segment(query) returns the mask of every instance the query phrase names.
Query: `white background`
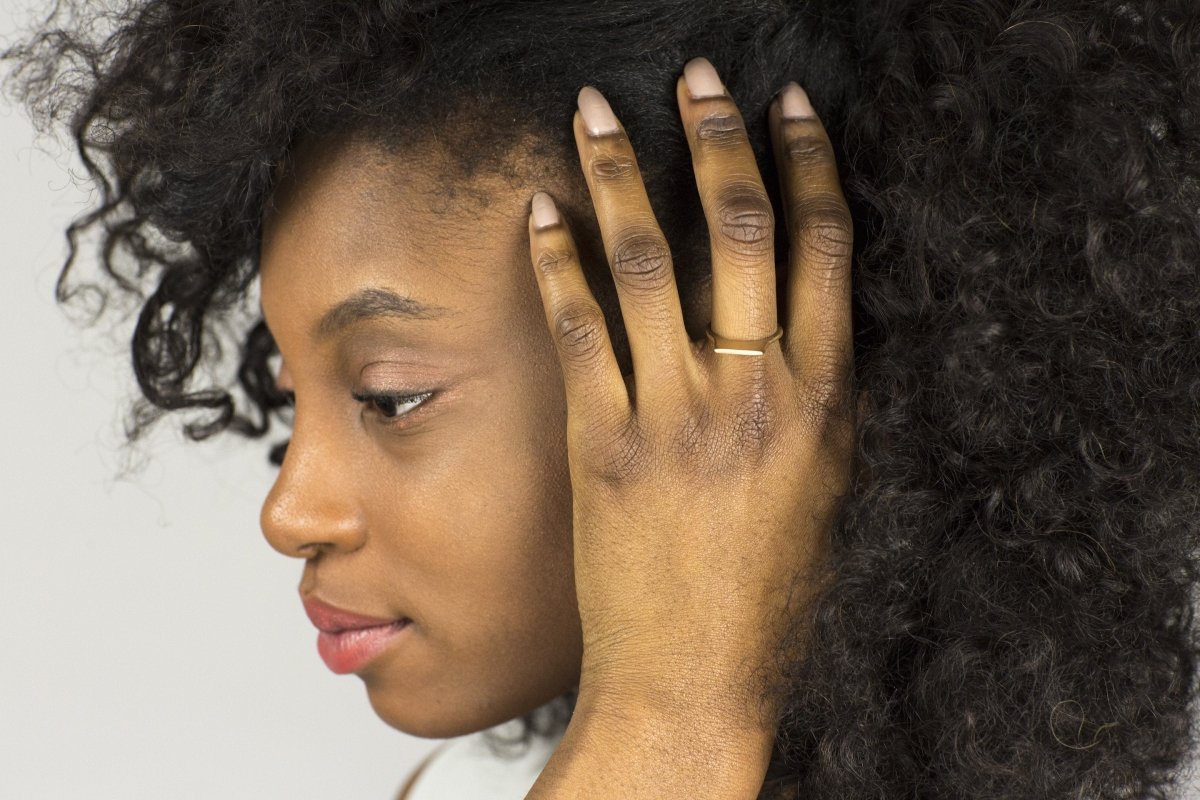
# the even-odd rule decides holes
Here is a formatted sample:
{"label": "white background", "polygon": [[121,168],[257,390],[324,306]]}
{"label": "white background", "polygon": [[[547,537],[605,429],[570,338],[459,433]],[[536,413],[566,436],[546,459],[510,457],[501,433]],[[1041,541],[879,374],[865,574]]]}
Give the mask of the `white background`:
{"label": "white background", "polygon": [[[21,111],[0,100],[0,464],[0,511],[5,524],[0,552],[0,797],[27,800],[87,798],[122,800],[391,798],[435,740],[415,738],[389,728],[373,714],[359,678],[331,674],[317,656],[314,632],[296,594],[302,563],[272,551],[258,529],[258,510],[275,472],[266,459],[266,444],[231,436],[202,444],[183,442],[178,418],[162,419],[156,435],[132,454],[141,471],[122,473],[130,460],[121,454],[124,416],[133,385],[127,347],[133,320],[86,330],[73,324],[53,300],[54,285],[65,250],[64,227],[89,201],[72,151],[49,140],[41,143],[56,159],[35,148],[33,128]],[[10,0],[0,5],[0,38],[11,40],[14,21],[29,18]]]}
{"label": "white background", "polygon": [[[127,349],[132,320],[86,329],[73,326],[52,297],[65,248],[63,228],[89,201],[71,150],[44,140],[53,157],[36,148],[32,127],[22,112],[0,101],[0,443],[0,510],[6,523],[0,555],[0,797],[27,800],[86,798],[129,800],[391,798],[420,759],[440,742],[395,732],[374,716],[358,678],[331,674],[317,657],[314,632],[296,596],[301,564],[269,549],[258,528],[258,510],[275,472],[266,462],[266,445],[224,435],[204,445],[182,441],[177,418],[168,417],[130,459],[121,453],[123,418],[134,391]],[[13,0],[0,1],[0,40],[10,41],[14,23],[29,17]]]}

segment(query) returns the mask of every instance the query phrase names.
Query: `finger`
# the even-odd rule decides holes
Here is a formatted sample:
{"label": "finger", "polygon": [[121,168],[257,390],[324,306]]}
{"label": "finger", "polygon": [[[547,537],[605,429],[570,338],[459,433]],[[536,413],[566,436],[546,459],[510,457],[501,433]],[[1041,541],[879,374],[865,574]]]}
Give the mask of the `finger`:
{"label": "finger", "polygon": [[582,169],[587,183],[616,287],[632,358],[638,396],[652,393],[656,386],[678,385],[678,381],[695,377],[696,363],[685,327],[669,246],[654,216],[629,139],[604,97],[594,88],[586,85],[578,95],[579,112],[574,116],[574,132]]}
{"label": "finger", "polygon": [[786,302],[785,349],[793,368],[838,371],[824,376],[828,379],[841,381],[851,365],[852,351],[851,288],[852,219],[842,190],[832,144],[803,90],[792,81],[769,108],[769,124],[780,181],[790,245]]}
{"label": "finger", "polygon": [[564,382],[568,413],[568,430],[579,423],[585,431],[597,420],[614,421],[628,418],[630,410],[629,395],[611,344],[603,314],[584,278],[574,241],[551,197],[543,191],[533,195],[528,223],[532,261],[547,322],[558,354]]}
{"label": "finger", "polygon": [[693,169],[708,228],[712,258],[712,330],[720,336],[738,339],[760,339],[775,333],[777,325],[774,229],[774,212],[745,129],[743,118],[712,65],[702,57],[689,61],[677,83],[677,100],[692,156]]}

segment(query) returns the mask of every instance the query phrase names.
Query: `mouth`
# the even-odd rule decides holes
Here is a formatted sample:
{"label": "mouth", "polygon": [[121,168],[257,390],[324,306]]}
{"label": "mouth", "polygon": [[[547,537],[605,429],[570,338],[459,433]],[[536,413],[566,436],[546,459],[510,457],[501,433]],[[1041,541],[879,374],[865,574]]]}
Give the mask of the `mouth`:
{"label": "mouth", "polygon": [[306,614],[319,631],[317,643],[318,653],[329,669],[338,675],[356,672],[363,668],[398,639],[406,637],[402,635],[413,624],[410,618],[389,619],[363,615],[337,608],[314,598],[306,598],[303,602]]}
{"label": "mouth", "polygon": [[321,632],[318,636],[317,646],[319,655],[330,670],[337,674],[345,674],[357,672],[367,666],[376,656],[391,645],[411,625],[411,620],[406,620],[375,627],[346,630],[338,632]]}

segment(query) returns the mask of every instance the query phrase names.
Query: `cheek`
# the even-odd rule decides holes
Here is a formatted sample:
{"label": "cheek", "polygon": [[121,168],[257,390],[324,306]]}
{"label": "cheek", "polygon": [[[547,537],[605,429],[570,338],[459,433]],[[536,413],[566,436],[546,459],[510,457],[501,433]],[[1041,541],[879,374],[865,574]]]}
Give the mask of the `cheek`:
{"label": "cheek", "polygon": [[514,400],[494,406],[494,424],[476,431],[471,459],[460,466],[462,478],[455,482],[455,514],[463,533],[455,553],[473,564],[468,569],[477,575],[479,587],[513,599],[538,596],[549,583],[560,583],[571,575],[571,496],[565,437],[565,415],[560,405],[535,394],[527,385],[509,395]]}
{"label": "cheek", "polygon": [[416,436],[388,456],[392,502],[383,504],[379,530],[388,530],[393,558],[411,568],[410,584],[437,617],[447,612],[462,625],[475,618],[511,622],[527,616],[531,605],[544,611],[547,600],[573,596],[571,541],[571,496],[565,437],[565,404],[558,373],[547,370],[544,364],[525,364],[526,369],[510,369],[508,378],[488,382],[472,390],[429,436]]}
{"label": "cheek", "polygon": [[487,449],[475,463],[472,498],[464,498],[463,516],[474,523],[464,539],[463,557],[473,559],[480,594],[490,597],[495,613],[517,624],[532,624],[566,604],[575,616],[571,534],[571,492],[567,458],[565,404],[558,372],[547,375],[544,367],[513,382],[504,396],[512,400],[497,404],[494,426],[479,432],[479,440]]}

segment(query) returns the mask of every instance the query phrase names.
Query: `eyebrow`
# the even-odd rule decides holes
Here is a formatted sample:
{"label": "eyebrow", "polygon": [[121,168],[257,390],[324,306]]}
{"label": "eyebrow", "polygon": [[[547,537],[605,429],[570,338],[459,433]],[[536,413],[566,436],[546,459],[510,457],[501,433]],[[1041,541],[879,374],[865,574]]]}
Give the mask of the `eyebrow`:
{"label": "eyebrow", "polygon": [[437,305],[423,303],[412,298],[384,288],[367,288],[356,293],[329,309],[314,327],[312,336],[318,340],[328,338],[355,323],[382,318],[397,318],[411,320],[430,320],[454,314],[450,309]]}

